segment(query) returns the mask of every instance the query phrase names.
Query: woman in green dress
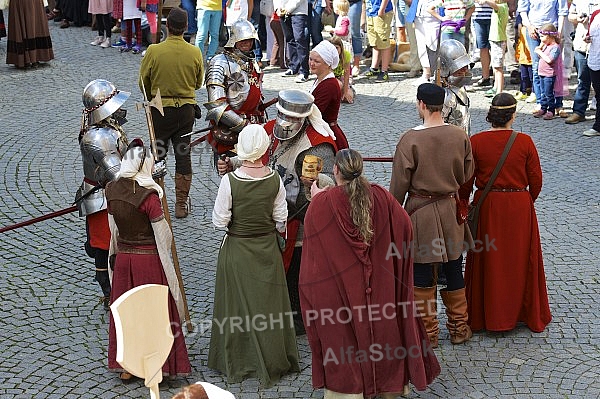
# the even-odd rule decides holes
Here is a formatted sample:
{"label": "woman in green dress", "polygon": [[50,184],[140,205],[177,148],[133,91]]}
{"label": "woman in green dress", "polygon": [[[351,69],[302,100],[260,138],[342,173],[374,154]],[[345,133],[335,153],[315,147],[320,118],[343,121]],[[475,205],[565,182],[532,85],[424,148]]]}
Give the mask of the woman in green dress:
{"label": "woman in green dress", "polygon": [[299,371],[297,346],[283,263],[278,240],[279,234],[277,230],[284,231],[287,218],[287,209],[284,186],[279,175],[263,164],[261,158],[269,146],[270,141],[264,128],[259,125],[247,125],[238,137],[237,153],[242,166],[222,177],[213,212],[213,224],[217,227],[228,228],[218,256],[214,305],[208,366],[225,374],[230,383],[239,382],[247,378],[258,378],[263,386],[271,386],[287,373]]}

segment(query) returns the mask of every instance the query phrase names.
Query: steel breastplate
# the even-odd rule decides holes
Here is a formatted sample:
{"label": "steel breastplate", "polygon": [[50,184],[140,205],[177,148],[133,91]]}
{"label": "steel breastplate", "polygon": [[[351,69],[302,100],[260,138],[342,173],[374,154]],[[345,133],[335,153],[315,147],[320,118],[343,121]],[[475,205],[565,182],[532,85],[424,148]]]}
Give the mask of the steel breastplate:
{"label": "steel breastplate", "polygon": [[469,105],[470,105],[466,90],[463,88],[447,87],[445,88],[446,94],[442,111],[442,115],[445,122],[457,126],[462,127],[469,136],[470,134],[470,116]]}

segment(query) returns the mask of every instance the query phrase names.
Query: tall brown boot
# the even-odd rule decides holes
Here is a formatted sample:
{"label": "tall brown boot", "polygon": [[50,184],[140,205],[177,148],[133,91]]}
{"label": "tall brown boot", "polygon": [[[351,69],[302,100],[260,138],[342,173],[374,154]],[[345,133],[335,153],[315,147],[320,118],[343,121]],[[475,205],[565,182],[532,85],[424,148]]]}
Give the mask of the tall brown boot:
{"label": "tall brown boot", "polygon": [[436,297],[437,289],[437,285],[435,286],[422,288],[420,287],[414,287],[415,304],[417,312],[421,317],[423,321],[425,329],[428,335],[431,344],[433,348],[438,348],[439,322],[437,318],[437,302]]}
{"label": "tall brown boot", "polygon": [[460,344],[469,340],[473,335],[471,330],[467,323],[468,318],[466,297],[465,296],[465,288],[452,291],[447,291],[441,290],[441,296],[446,309],[446,313],[448,318],[447,327],[450,333],[452,344]]}
{"label": "tall brown boot", "polygon": [[189,212],[188,205],[188,195],[190,190],[192,178],[192,174],[182,175],[184,174],[175,173],[175,190],[176,194],[175,213],[175,218],[183,218],[187,217]]}

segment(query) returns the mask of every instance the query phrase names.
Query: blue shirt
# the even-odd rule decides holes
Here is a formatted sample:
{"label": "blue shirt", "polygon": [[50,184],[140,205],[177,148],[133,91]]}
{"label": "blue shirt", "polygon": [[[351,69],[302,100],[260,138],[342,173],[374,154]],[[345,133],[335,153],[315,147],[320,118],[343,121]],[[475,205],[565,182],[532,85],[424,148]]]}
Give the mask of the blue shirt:
{"label": "blue shirt", "polygon": [[[366,3],[366,15],[369,17],[376,17],[380,8],[382,1],[383,0],[367,0]],[[386,7],[385,12],[389,12],[393,10],[393,7],[392,0],[389,0]]]}
{"label": "blue shirt", "polygon": [[568,17],[568,9],[567,0],[518,0],[518,5],[517,12],[520,13],[525,12],[533,26],[538,28],[548,23],[551,23],[558,28],[558,17],[561,16]]}

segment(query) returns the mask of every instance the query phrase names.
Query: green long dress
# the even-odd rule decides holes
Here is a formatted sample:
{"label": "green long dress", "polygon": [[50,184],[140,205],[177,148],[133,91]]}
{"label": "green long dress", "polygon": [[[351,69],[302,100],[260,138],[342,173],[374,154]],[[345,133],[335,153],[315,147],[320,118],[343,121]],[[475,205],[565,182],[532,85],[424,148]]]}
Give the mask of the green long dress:
{"label": "green long dress", "polygon": [[263,386],[271,386],[287,373],[299,371],[298,354],[284,269],[273,218],[274,201],[280,187],[280,178],[274,171],[270,176],[259,180],[242,178],[232,173],[228,174],[231,187],[232,203],[232,214],[227,235],[220,249],[217,265],[213,318],[208,363],[208,367],[218,370],[225,374],[230,383],[239,382],[247,378],[257,377]]}

